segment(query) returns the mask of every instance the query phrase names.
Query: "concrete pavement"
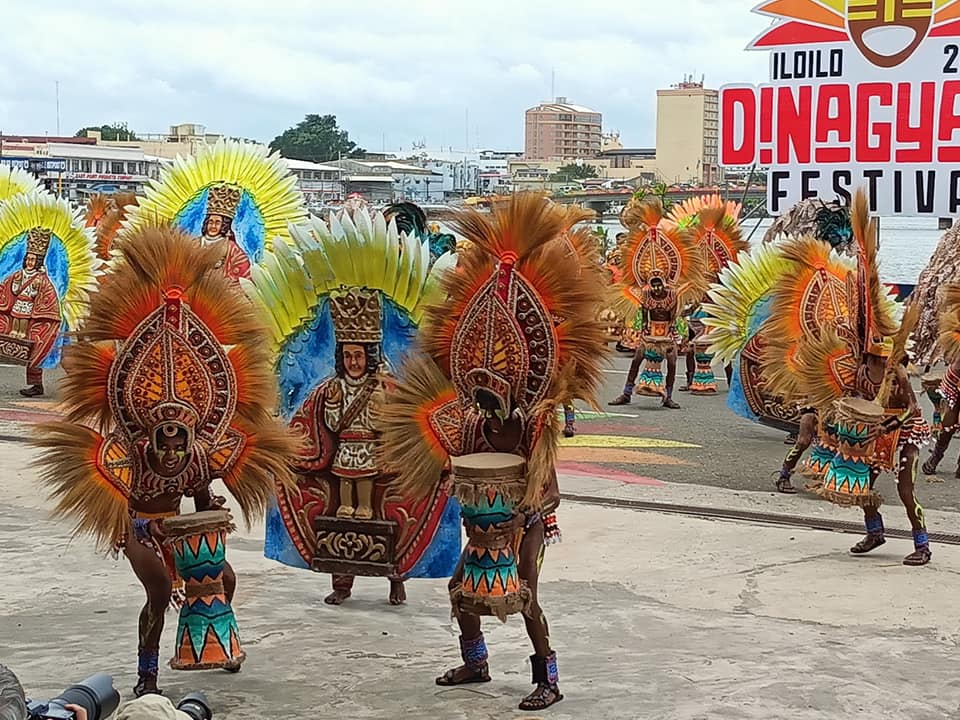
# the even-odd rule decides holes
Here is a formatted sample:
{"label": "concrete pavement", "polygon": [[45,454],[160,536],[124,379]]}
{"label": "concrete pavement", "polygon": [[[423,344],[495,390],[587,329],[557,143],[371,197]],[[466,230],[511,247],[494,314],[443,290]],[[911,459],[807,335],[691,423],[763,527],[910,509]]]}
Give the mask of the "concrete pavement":
{"label": "concrete pavement", "polygon": [[[956,647],[960,633],[955,599],[960,581],[960,547],[936,546],[931,566],[908,569],[899,563],[910,542],[892,540],[870,557],[854,558],[845,553],[855,537],[826,532],[705,520],[566,502],[559,513],[565,541],[548,549],[540,592],[559,656],[564,701],[543,714],[519,714],[514,705],[529,688],[528,647],[520,618],[485,621],[493,681],[485,685],[442,690],[432,678],[459,660],[443,581],[410,581],[407,606],[394,608],[386,604],[387,582],[376,579],[359,579],[353,599],[339,609],[323,605],[328,578],[283,567],[262,558],[262,527],[236,533],[228,542],[228,555],[240,578],[235,607],[249,659],[241,673],[162,671],[161,680],[171,698],[202,687],[214,703],[215,717],[242,720],[279,717],[396,718],[498,718],[502,717],[707,719],[720,718],[960,718],[960,687]],[[0,562],[6,581],[0,587],[0,661],[13,667],[31,693],[42,698],[99,669],[112,673],[126,695],[135,681],[136,620],[143,594],[126,563],[98,556],[86,540],[70,541],[66,524],[51,521],[30,467],[33,451],[19,444],[0,442],[0,462],[7,471],[0,503]],[[817,506],[855,520],[856,515],[809,500],[672,483],[643,484],[562,473],[563,492],[678,502],[690,495],[729,507],[780,509],[809,515]],[[175,617],[168,613],[161,657],[171,653]],[[937,513],[935,524],[956,527],[955,513]],[[887,508],[888,523],[903,525],[902,509]]]}

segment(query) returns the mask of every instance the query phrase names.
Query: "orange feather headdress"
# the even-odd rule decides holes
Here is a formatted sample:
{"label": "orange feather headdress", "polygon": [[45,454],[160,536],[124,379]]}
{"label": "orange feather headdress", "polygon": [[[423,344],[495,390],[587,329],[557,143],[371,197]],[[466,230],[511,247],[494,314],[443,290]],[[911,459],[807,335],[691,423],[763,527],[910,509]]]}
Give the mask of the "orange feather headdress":
{"label": "orange feather headdress", "polygon": [[716,282],[720,271],[738,256],[740,252],[747,250],[749,245],[742,237],[738,219],[741,211],[740,203],[732,201],[723,201],[718,193],[690,198],[680,203],[673,208],[670,215],[672,221],[682,230],[689,230],[704,251],[709,267],[709,282]]}
{"label": "orange feather headdress", "polygon": [[620,266],[622,271],[621,290],[625,298],[637,305],[643,288],[655,277],[660,278],[666,286],[675,292],[681,305],[691,301],[698,301],[704,294],[708,285],[708,263],[703,249],[687,228],[683,228],[665,216],[662,205],[657,198],[631,202],[620,216],[629,232],[621,252]]}
{"label": "orange feather headdress", "polygon": [[400,486],[415,495],[431,487],[449,455],[462,454],[461,433],[479,389],[495,395],[506,411],[517,409],[538,429],[528,462],[528,490],[525,503],[534,504],[552,468],[556,442],[553,426],[557,407],[575,394],[593,403],[601,385],[605,338],[597,316],[604,288],[584,263],[590,253],[576,249],[589,241],[571,228],[573,214],[535,194],[519,194],[485,214],[467,209],[453,218],[453,226],[470,242],[458,256],[457,268],[442,279],[445,302],[427,307],[420,335],[424,355],[410,358],[399,373],[399,381],[382,414],[384,465],[397,473]]}
{"label": "orange feather headdress", "polygon": [[45,481],[59,501],[57,510],[77,519],[77,531],[89,532],[108,545],[123,536],[127,526],[126,500],[137,481],[136,447],[154,441],[157,432],[165,428],[186,431],[192,449],[207,460],[212,477],[222,477],[248,521],[264,512],[273,493],[274,481],[293,483],[286,460],[295,449],[293,438],[271,417],[277,391],[263,328],[252,305],[216,269],[218,254],[172,228],[145,228],[125,240],[114,268],[90,299],[90,316],[75,342],[64,351],[65,378],[62,384],[64,421],[37,426]]}

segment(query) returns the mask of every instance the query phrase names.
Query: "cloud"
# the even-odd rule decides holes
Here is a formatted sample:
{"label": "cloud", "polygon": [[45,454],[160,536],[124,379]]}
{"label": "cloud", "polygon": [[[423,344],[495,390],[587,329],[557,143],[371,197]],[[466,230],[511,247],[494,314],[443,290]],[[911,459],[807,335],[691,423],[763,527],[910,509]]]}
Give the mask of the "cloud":
{"label": "cloud", "polygon": [[766,56],[742,49],[767,23],[749,12],[754,0],[673,0],[663,3],[611,0],[599,5],[568,0],[489,1],[480,5],[429,0],[324,2],[301,0],[167,0],[161,4],[106,0],[80,6],[70,0],[18,1],[4,11],[4,31],[0,49],[0,128],[5,132],[54,133],[56,126],[54,83],[60,81],[61,131],[71,134],[81,126],[123,120],[138,132],[163,132],[171,124],[196,121],[214,132],[269,140],[310,112],[335,114],[354,140],[368,148],[408,146],[421,138],[431,146],[463,146],[465,131],[485,147],[522,148],[523,110],[549,98],[552,75],[556,93],[603,112],[605,127],[619,130],[625,144],[652,145],[656,89],[678,82],[685,73],[705,73],[708,86],[766,79]]}

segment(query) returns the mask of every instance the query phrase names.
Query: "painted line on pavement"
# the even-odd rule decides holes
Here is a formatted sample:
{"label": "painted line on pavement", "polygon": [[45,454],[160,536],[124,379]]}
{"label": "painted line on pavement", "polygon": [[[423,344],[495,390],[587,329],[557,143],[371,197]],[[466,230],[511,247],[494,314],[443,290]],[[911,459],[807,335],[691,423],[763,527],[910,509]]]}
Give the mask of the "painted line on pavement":
{"label": "painted line on pavement", "polygon": [[560,447],[624,448],[658,448],[662,449],[673,448],[696,449],[702,447],[695,444],[660,438],[649,438],[613,435],[578,434],[572,438],[561,438]]}
{"label": "painted line on pavement", "polygon": [[[582,410],[578,408],[575,408],[575,414],[577,418],[607,418],[614,417],[639,418],[641,415],[615,412],[598,412],[590,410]],[[563,411],[558,409],[558,415],[563,415]]]}
{"label": "painted line on pavement", "polygon": [[694,464],[678,457],[648,451],[625,448],[569,447],[560,447],[558,451],[558,458],[562,461],[601,463],[621,465],[661,465],[682,466]]}
{"label": "painted line on pavement", "polygon": [[602,466],[588,463],[568,462],[564,461],[557,464],[557,471],[562,475],[571,475],[581,477],[590,477],[616,481],[632,484],[650,486],[665,486],[665,482],[650,477],[638,475],[622,471],[612,470]]}

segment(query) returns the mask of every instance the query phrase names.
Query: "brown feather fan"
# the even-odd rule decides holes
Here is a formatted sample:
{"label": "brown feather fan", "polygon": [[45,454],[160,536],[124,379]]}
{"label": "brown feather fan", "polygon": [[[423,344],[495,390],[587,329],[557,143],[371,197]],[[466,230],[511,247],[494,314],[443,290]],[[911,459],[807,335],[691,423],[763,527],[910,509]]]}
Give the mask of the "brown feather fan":
{"label": "brown feather fan", "polygon": [[[530,282],[556,323],[559,361],[575,363],[581,378],[583,399],[593,402],[602,383],[602,364],[606,349],[605,336],[597,315],[604,299],[603,284],[595,280],[593,272],[583,273],[586,267],[564,242],[555,242],[569,227],[569,213],[561,206],[546,202],[537,194],[518,194],[508,202],[495,206],[490,215],[468,210],[457,214],[451,222],[460,234],[467,238],[469,245],[458,255],[457,270],[446,274],[441,283],[445,303],[426,307],[422,344],[426,351],[449,376],[453,335],[466,307],[502,261],[514,262],[515,271]],[[578,244],[587,241],[578,231],[570,234]]]}
{"label": "brown feather fan", "polygon": [[[471,423],[466,410],[474,402],[462,376],[474,369],[494,370],[512,386],[511,396],[530,424],[540,429],[530,448],[526,502],[535,506],[556,450],[556,408],[576,395],[594,404],[603,379],[601,368],[607,348],[603,329],[597,318],[604,291],[597,262],[587,263],[588,230],[570,231],[574,213],[532,194],[518,194],[485,215],[472,211],[459,212],[452,223],[468,242],[458,256],[458,266],[441,280],[445,302],[427,305],[419,342],[423,354],[411,353],[398,374],[397,383],[378,419],[384,437],[382,462],[398,475],[398,486],[421,497],[435,487],[436,474],[450,455],[465,452],[462,434]],[[492,334],[483,319],[495,316],[509,339]],[[488,355],[488,348],[501,342],[509,349]],[[458,372],[453,372],[455,352]]]}
{"label": "brown feather fan", "polygon": [[859,294],[858,333],[862,348],[866,348],[875,337],[889,337],[897,332],[898,325],[894,317],[890,314],[884,301],[886,292],[879,278],[878,258],[877,223],[869,215],[867,192],[861,187],[853,197],[850,214],[851,226],[858,251],[858,290]]}
{"label": "brown feather fan", "polygon": [[908,354],[908,342],[916,327],[920,316],[920,303],[916,300],[912,300],[907,305],[897,331],[893,336],[893,346],[892,351],[886,363],[884,376],[875,401],[884,407],[888,407],[899,367]]}

